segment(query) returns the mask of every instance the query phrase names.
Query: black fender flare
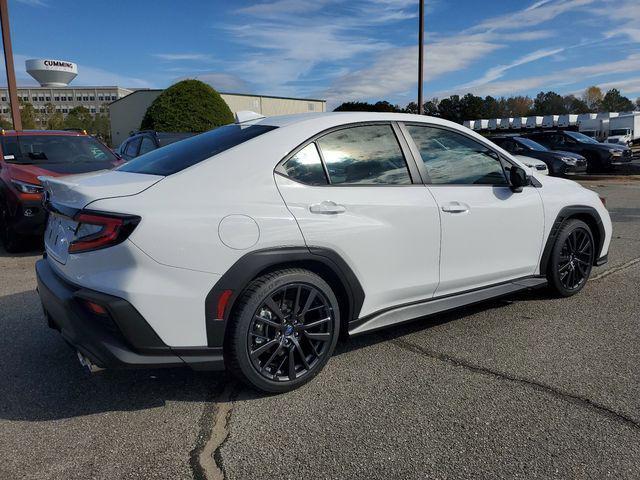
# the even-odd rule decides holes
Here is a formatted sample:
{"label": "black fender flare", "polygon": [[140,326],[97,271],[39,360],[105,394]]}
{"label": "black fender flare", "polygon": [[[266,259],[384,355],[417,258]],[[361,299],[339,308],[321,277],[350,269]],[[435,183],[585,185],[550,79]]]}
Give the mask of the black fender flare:
{"label": "black fender flare", "polygon": [[[300,246],[298,247],[282,247],[257,250],[247,253],[239,259],[226,271],[209,292],[205,300],[205,317],[208,347],[218,347],[223,345],[226,327],[229,317],[235,303],[251,281],[263,273],[280,268],[295,267],[306,268],[332,280],[330,284],[341,289],[345,297],[343,301],[348,310],[341,313],[344,325],[359,316],[365,295],[359,280],[353,271],[339,254],[329,248]],[[218,318],[218,306],[223,295],[228,295],[222,318]]]}
{"label": "black fender flare", "polygon": [[601,217],[595,208],[583,205],[576,205],[562,208],[558,214],[553,224],[549,235],[545,244],[540,263],[540,275],[546,275],[551,252],[561,226],[569,218],[577,218],[587,222],[592,231],[596,245],[596,251],[594,257],[594,265],[600,265],[607,261],[597,257],[600,253],[605,239],[605,232]]}

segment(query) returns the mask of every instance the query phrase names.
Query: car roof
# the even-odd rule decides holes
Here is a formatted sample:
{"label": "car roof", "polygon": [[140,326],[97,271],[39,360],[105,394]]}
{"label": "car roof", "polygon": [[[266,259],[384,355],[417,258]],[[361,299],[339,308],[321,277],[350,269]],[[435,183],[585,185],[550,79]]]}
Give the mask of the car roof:
{"label": "car roof", "polygon": [[53,136],[89,136],[85,132],[66,130],[23,130],[19,131],[13,130],[0,130],[0,137],[5,136],[5,137],[14,136],[34,135]]}
{"label": "car roof", "polygon": [[282,127],[305,122],[322,121],[322,123],[331,123],[337,125],[352,123],[372,121],[424,122],[461,128],[461,125],[444,119],[422,115],[402,113],[380,112],[324,112],[320,113],[309,113],[285,115],[268,117],[246,122],[242,124],[263,125]]}

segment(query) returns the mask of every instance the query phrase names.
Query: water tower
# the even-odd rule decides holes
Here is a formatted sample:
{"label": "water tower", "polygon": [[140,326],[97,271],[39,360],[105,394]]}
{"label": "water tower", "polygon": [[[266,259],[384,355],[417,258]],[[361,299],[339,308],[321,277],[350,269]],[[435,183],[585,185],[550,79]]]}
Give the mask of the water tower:
{"label": "water tower", "polygon": [[30,59],[25,61],[26,70],[35,80],[39,82],[41,87],[65,87],[77,76],[78,70],[76,64],[68,61],[48,59]]}

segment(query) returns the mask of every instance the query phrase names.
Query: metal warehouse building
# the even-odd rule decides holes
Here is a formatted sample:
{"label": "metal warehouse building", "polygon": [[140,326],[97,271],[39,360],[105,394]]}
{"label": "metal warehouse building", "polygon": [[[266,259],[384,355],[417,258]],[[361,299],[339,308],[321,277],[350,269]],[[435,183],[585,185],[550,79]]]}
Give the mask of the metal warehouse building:
{"label": "metal warehouse building", "polygon": [[[220,92],[221,96],[228,105],[233,113],[244,110],[250,110],[268,116],[314,112],[324,112],[326,108],[326,100],[295,98],[229,93]],[[115,101],[109,105],[111,124],[112,145],[117,146],[133,132],[138,130],[148,107],[162,93],[162,89],[140,89]]]}

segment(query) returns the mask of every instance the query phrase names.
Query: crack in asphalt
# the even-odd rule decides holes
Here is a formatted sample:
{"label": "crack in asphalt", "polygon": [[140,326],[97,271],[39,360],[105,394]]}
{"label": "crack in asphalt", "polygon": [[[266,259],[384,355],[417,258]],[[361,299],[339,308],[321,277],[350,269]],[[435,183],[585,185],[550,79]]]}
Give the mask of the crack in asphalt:
{"label": "crack in asphalt", "polygon": [[621,271],[625,270],[639,263],[640,263],[640,257],[631,260],[619,266],[608,269],[601,273],[591,278],[591,281],[598,280],[617,273]]}
{"label": "crack in asphalt", "polygon": [[223,381],[223,388],[214,388],[208,393],[204,410],[199,421],[199,431],[195,447],[190,451],[190,464],[194,480],[226,480],[226,475],[220,454],[220,450],[228,438],[229,432],[228,427],[235,395],[231,384]]}
{"label": "crack in asphalt", "polygon": [[553,386],[536,381],[470,363],[466,361],[446,354],[433,351],[405,340],[396,338],[388,341],[402,349],[440,361],[452,365],[464,368],[471,372],[494,377],[511,382],[520,384],[551,395],[564,401],[584,407],[596,412],[601,415],[614,420],[635,429],[640,430],[640,423],[632,418],[620,412],[611,409],[588,398],[584,397],[561,390]]}

